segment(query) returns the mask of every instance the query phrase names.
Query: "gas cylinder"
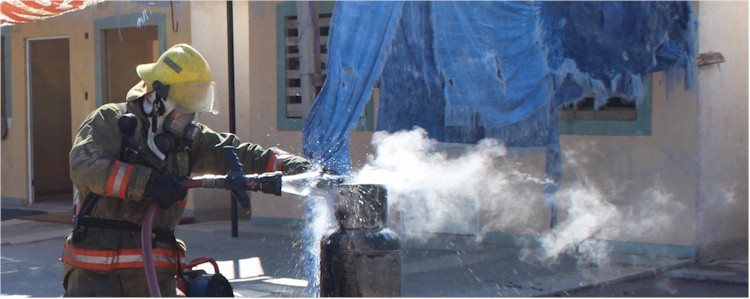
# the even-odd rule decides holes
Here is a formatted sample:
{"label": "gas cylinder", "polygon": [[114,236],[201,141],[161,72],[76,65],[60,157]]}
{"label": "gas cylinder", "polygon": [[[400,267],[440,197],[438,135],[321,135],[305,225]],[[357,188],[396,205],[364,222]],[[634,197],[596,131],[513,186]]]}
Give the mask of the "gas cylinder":
{"label": "gas cylinder", "polygon": [[396,234],[387,227],[387,190],[383,185],[344,184],[334,199],[334,209],[339,228],[321,239],[320,285],[320,297],[399,297],[401,292],[401,266],[400,243]]}

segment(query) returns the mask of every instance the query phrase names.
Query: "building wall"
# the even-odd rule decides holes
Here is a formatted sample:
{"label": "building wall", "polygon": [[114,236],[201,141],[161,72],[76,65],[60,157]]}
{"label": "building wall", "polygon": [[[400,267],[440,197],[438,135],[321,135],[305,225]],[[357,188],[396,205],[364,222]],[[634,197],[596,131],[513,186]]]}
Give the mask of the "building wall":
{"label": "building wall", "polygon": [[[665,74],[655,73],[652,82],[652,131],[649,136],[561,135],[564,170],[562,190],[577,188],[588,194],[598,194],[599,201],[614,206],[618,214],[614,220],[599,227],[596,236],[604,239],[691,246],[701,245],[709,249],[725,243],[747,245],[747,98],[747,69],[748,61],[747,2],[700,2],[697,11],[699,18],[699,52],[717,51],[724,53],[727,63],[699,68],[697,88],[686,92],[678,82],[675,90],[667,90]],[[33,37],[70,36],[71,53],[72,131],[76,132],[78,125],[96,106],[95,72],[94,68],[93,19],[125,13],[158,12],[167,14],[167,27],[171,27],[171,12],[168,5],[152,7],[126,2],[103,2],[87,9],[40,22],[11,26],[13,125],[6,140],[2,140],[2,198],[28,201],[28,162],[24,47],[25,39]],[[276,6],[278,2],[235,1],[233,5],[234,15],[236,130],[240,139],[267,147],[275,146],[295,154],[302,154],[301,131],[281,131],[276,128]],[[193,1],[175,6],[175,21],[180,23],[177,33],[167,28],[166,45],[187,41],[204,54],[211,66],[218,93],[219,115],[203,115],[201,121],[218,131],[229,131],[228,68],[226,1]],[[282,224],[301,219],[304,209],[303,199],[290,195],[279,197],[252,193],[253,215],[262,219],[280,219]],[[187,212],[202,221],[228,218],[229,192],[214,190],[192,190]],[[485,212],[481,221],[483,232],[538,233],[546,231],[549,215],[540,199],[531,203],[537,220],[521,228],[493,225],[493,215]],[[372,132],[351,132],[352,168],[357,170],[373,152],[370,143]],[[538,152],[506,159],[508,163],[520,163],[526,172],[536,175],[544,174],[544,153]],[[561,223],[566,221],[573,205],[563,192],[559,198]]]}
{"label": "building wall", "polygon": [[[9,130],[8,138],[2,141],[2,196],[5,203],[29,204],[29,178],[28,121],[27,84],[25,44],[27,39],[34,38],[63,37],[69,38],[70,53],[71,103],[71,123],[61,125],[71,125],[72,135],[77,132],[78,127],[88,114],[96,108],[95,66],[94,62],[95,50],[93,34],[94,27],[93,20],[118,14],[135,13],[147,16],[151,13],[164,13],[167,17],[167,23],[171,22],[170,6],[150,6],[128,2],[113,1],[103,2],[88,8],[41,21],[10,26],[2,29],[11,31],[10,54],[12,58],[10,76],[12,76],[11,94],[13,125]],[[189,30],[182,29],[176,33],[169,30],[166,39],[167,44],[189,41],[190,34]],[[189,25],[189,14],[184,12],[186,5],[175,5],[175,16],[182,16],[181,21]]]}
{"label": "building wall", "polygon": [[[24,43],[27,38],[65,36],[70,38],[71,58],[71,128],[74,135],[80,124],[97,105],[94,38],[94,20],[118,15],[162,13],[166,15],[166,47],[183,42],[190,43],[204,55],[211,66],[218,94],[217,103],[220,113],[216,115],[203,114],[199,120],[218,131],[229,131],[229,118],[227,50],[226,1],[193,1],[174,5],[174,12],[170,11],[170,6],[163,3],[153,6],[129,2],[107,1],[82,10],[42,21],[6,27],[2,30],[11,30],[12,84],[12,107],[13,125],[6,139],[2,141],[2,196],[4,201],[28,205],[28,138]],[[275,28],[276,2],[251,2],[239,1],[234,3],[235,60],[236,130],[241,140],[260,144],[265,147],[275,146],[295,154],[302,154],[301,131],[279,131],[276,127],[276,75],[276,33]],[[230,195],[227,191],[207,190],[193,190],[189,198],[187,214],[195,216],[202,220],[227,219]],[[289,219],[301,219],[303,207],[301,200],[292,196],[280,197],[252,194],[256,215]],[[365,160],[371,132],[353,132],[352,137],[352,160],[356,166]],[[172,31],[173,20],[178,30]]]}
{"label": "building wall", "polygon": [[601,136],[567,135],[561,136],[564,170],[563,189],[584,183],[588,192],[600,192],[604,199],[615,206],[621,215],[615,223],[608,223],[600,236],[604,239],[682,245],[693,245],[695,236],[695,207],[698,200],[698,187],[696,183],[699,174],[698,163],[698,104],[695,92],[682,90],[682,84],[676,84],[677,89],[670,91],[664,85],[667,79],[662,72],[653,76],[652,105],[652,134],[645,136]]}
{"label": "building wall", "polygon": [[[544,201],[543,186],[537,183],[519,184],[507,192],[517,197],[513,202],[498,198],[506,207],[494,207],[492,201],[482,201],[482,232],[491,234],[495,232],[557,238],[559,243],[573,246],[586,239],[621,241],[631,244],[623,250],[633,249],[634,244],[663,244],[692,247],[695,241],[696,227],[695,219],[698,196],[698,112],[697,92],[677,88],[670,91],[665,86],[667,79],[663,73],[655,73],[652,78],[652,126],[650,135],[560,135],[563,175],[559,189],[554,196],[558,220],[554,229],[550,229],[550,212]],[[502,158],[500,165],[509,165],[522,172],[541,179],[545,176],[545,150],[535,150]],[[503,208],[517,209],[522,216],[510,214],[500,217]],[[524,202],[520,207],[516,202]]]}
{"label": "building wall", "polygon": [[[277,147],[293,154],[302,155],[301,131],[282,131],[277,129],[276,96],[276,5],[281,2],[269,1],[234,2],[234,37],[236,124],[237,136],[244,142],[251,142],[266,147]],[[216,130],[229,131],[228,89],[227,46],[226,7],[225,2],[203,1],[191,2],[192,20],[223,20],[210,22],[194,22],[192,28],[193,35],[192,40],[194,46],[206,56],[212,68],[219,93],[220,114],[215,116],[203,116],[201,120]],[[270,218],[279,219],[283,223],[302,219],[304,208],[303,198],[286,194],[281,197],[257,193],[251,194],[254,217],[264,219]],[[196,217],[200,219],[209,219],[226,218],[230,195],[225,191],[193,190]],[[361,165],[368,152],[371,132],[353,132],[351,145],[353,165]]]}
{"label": "building wall", "polygon": [[701,174],[699,180],[700,189],[697,215],[698,229],[697,242],[702,248],[701,254],[706,256],[737,252],[747,257],[748,219],[748,41],[748,3],[744,1],[700,1],[698,10],[700,21],[698,52],[721,52],[727,61],[718,65],[707,65],[700,68],[699,75],[699,97],[700,115],[699,119],[700,163]]}
{"label": "building wall", "polygon": [[[726,63],[702,66],[697,69],[697,80],[692,90],[685,90],[681,80],[682,73],[675,74],[674,89],[670,90],[665,86],[670,79],[663,73],[655,73],[652,82],[652,134],[645,136],[629,136],[561,135],[561,143],[563,154],[564,178],[558,198],[560,221],[564,223],[574,207],[565,190],[580,190],[597,197],[616,208],[617,215],[610,218],[613,222],[599,225],[593,235],[601,239],[685,246],[695,249],[701,258],[746,256],[748,233],[748,8],[747,2],[699,2],[694,5],[699,26],[697,53],[721,52],[726,59]],[[515,159],[530,167],[530,173],[543,173],[543,154],[538,153]],[[538,233],[545,231],[544,226],[532,225],[532,230]],[[547,209],[536,201],[537,209]],[[546,214],[540,212],[537,216],[544,220]]]}
{"label": "building wall", "polygon": [[[663,73],[655,73],[652,79],[652,132],[648,136],[561,135],[564,174],[562,185],[557,197],[560,232],[572,219],[567,216],[581,208],[590,208],[594,216],[601,215],[600,211],[613,212],[606,222],[578,223],[579,228],[592,228],[590,235],[597,239],[624,241],[632,245],[646,243],[672,245],[670,252],[693,253],[705,258],[747,256],[748,216],[748,142],[747,138],[748,122],[748,4],[744,2],[699,2],[694,5],[699,24],[697,53],[721,52],[728,61],[724,64],[703,66],[697,69],[697,80],[692,90],[685,90],[680,71],[671,80]],[[549,213],[540,198],[525,199],[538,213],[528,215],[538,220],[524,226],[502,227],[491,213],[485,212],[482,222],[484,232],[495,231],[525,234],[542,234],[548,231],[546,224]],[[519,163],[531,174],[544,174],[544,152],[537,152],[513,158],[511,163]],[[594,198],[587,203],[575,202],[575,198]],[[673,80],[675,88],[671,90],[666,87],[668,81]],[[596,210],[596,206],[614,208]]]}

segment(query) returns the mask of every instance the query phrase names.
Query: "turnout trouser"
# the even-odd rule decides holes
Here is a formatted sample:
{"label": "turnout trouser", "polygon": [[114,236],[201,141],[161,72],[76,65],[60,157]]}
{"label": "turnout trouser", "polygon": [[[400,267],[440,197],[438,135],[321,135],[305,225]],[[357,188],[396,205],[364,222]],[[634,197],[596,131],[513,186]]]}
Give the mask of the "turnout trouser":
{"label": "turnout trouser", "polygon": [[[65,277],[63,281],[63,286],[65,290],[64,297],[149,297],[149,293],[143,269],[129,269],[110,271],[95,271],[72,267],[66,264],[65,267]],[[177,290],[177,285],[175,275],[163,272],[157,272],[157,277],[162,297],[168,297],[185,296]]]}

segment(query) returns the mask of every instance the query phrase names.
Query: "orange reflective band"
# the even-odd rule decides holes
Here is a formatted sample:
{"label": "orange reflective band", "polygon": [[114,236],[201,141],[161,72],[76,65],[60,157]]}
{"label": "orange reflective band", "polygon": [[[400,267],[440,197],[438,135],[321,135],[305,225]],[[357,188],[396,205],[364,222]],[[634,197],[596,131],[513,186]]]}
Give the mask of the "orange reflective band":
{"label": "orange reflective band", "polygon": [[273,149],[273,152],[270,157],[267,165],[266,172],[283,171],[283,161],[293,156],[292,155],[282,150],[277,149]]}
{"label": "orange reflective band", "polygon": [[126,193],[131,176],[134,169],[134,166],[127,164],[117,160],[112,167],[110,171],[109,177],[107,183],[106,196],[114,196],[122,199],[126,199]]}
{"label": "orange reflective band", "polygon": [[[77,267],[93,270],[108,271],[119,269],[138,268],[144,268],[143,258],[140,249],[101,250],[92,250],[78,249],[73,247],[66,243],[64,249],[62,256],[62,260],[67,263]],[[153,249],[154,263],[155,267],[178,269],[178,260],[184,260],[184,253],[180,251],[157,248]]]}
{"label": "orange reflective band", "polygon": [[276,154],[272,154],[268,161],[266,169],[266,172],[270,172],[274,171],[277,157]]}

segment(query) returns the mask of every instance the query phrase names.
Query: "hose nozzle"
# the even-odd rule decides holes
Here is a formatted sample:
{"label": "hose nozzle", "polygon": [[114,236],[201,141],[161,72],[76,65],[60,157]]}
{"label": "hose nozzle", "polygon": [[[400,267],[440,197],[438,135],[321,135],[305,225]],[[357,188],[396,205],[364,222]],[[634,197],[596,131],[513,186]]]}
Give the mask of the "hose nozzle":
{"label": "hose nozzle", "polygon": [[259,192],[281,196],[282,192],[282,172],[278,171],[276,172],[272,172],[255,175],[245,175],[245,189],[247,190]]}

